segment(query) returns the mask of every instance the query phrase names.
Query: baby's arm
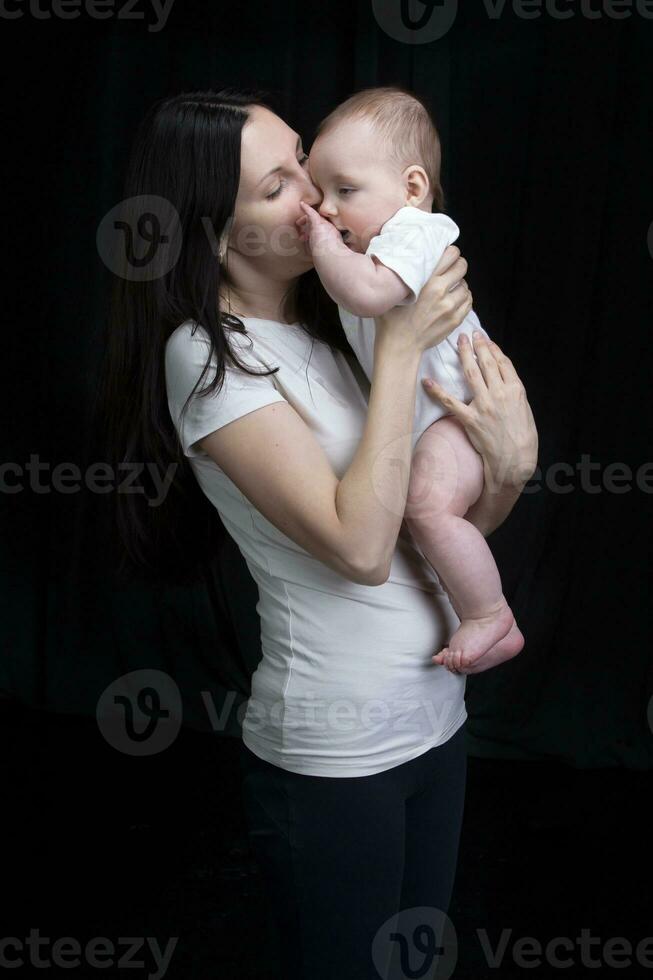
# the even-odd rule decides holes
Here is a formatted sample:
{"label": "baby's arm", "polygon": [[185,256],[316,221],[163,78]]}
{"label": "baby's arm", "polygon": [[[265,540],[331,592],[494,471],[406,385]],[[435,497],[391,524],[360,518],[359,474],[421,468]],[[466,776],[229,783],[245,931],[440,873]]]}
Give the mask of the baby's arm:
{"label": "baby's arm", "polygon": [[339,248],[314,256],[315,268],[326,290],[334,301],[356,316],[363,317],[373,317],[382,315],[397,305],[409,295],[410,291],[401,278],[392,270],[384,266],[377,258],[350,251],[341,239]]}
{"label": "baby's arm", "polygon": [[362,317],[380,316],[404,300],[412,292],[395,272],[385,266],[376,258],[351,251],[344,243],[338,230],[314,209],[301,201],[308,223],[307,235],[315,267],[322,283],[332,299],[354,315]]}

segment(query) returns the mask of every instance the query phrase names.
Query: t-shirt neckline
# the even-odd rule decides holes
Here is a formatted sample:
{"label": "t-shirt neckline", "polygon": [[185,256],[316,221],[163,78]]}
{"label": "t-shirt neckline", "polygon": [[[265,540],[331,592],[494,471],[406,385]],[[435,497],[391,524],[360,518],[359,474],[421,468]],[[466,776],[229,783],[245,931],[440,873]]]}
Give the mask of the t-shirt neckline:
{"label": "t-shirt neckline", "polygon": [[269,318],[243,316],[239,318],[245,321],[250,321],[271,323],[283,326],[300,326],[301,324],[298,320],[289,324]]}

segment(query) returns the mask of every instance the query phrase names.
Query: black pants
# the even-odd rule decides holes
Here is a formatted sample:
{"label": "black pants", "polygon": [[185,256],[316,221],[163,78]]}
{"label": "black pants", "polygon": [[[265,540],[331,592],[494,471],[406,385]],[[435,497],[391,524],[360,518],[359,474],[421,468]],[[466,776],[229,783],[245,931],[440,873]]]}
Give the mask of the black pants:
{"label": "black pants", "polygon": [[391,975],[383,930],[384,924],[402,910],[427,907],[444,921],[453,888],[463,810],[467,767],[464,723],[448,741],[409,761],[381,773],[360,777],[325,777],[292,773],[260,759],[242,743],[243,795],[250,845],[267,887],[272,917],[279,931],[284,980],[366,980]]}

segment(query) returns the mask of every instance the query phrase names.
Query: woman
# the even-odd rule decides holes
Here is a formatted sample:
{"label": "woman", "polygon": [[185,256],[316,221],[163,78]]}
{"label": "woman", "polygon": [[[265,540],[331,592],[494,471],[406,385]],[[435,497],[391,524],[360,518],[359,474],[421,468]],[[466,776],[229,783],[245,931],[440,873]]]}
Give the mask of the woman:
{"label": "woman", "polygon": [[[189,471],[238,545],[258,586],[262,652],[243,724],[243,789],[251,844],[266,881],[281,940],[284,978],[367,978],[385,974],[392,946],[382,930],[398,911],[419,907],[441,923],[452,890],[462,814],[466,768],[464,677],[431,662],[458,622],[447,596],[402,523],[411,488],[407,486],[418,361],[423,350],[442,341],[472,308],[464,259],[450,247],[414,306],[395,308],[379,322],[371,386],[349,354],[334,306],[322,289],[298,226],[301,200],[316,207],[322,197],[309,178],[299,136],[254,93],[228,90],[184,94],[163,100],[148,113],[135,142],[125,196],[134,201],[153,194],[172,204],[179,217],[178,259],[137,283],[126,268],[115,289],[103,412],[111,418],[110,440],[123,459],[153,458],[165,468],[174,460],[183,466],[171,487],[178,516],[187,500],[188,525],[161,506],[149,514],[136,497],[120,499],[120,526],[128,554],[144,564],[166,538],[192,550],[197,544],[185,528],[197,527]],[[433,391],[465,426],[486,467],[486,491],[466,516],[487,535],[504,520],[536,466],[537,434],[522,384],[497,345],[483,343],[476,364],[469,346],[460,351],[476,399],[467,407],[437,388]],[[174,238],[172,220],[159,240]],[[474,668],[491,667],[491,651]]]}

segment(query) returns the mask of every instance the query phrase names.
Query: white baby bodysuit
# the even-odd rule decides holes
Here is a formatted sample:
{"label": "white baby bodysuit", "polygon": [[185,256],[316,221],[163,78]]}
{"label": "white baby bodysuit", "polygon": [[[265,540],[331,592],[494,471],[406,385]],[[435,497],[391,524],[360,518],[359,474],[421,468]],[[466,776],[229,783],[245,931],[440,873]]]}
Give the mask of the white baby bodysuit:
{"label": "white baby bodysuit", "polygon": [[[379,234],[371,239],[365,254],[377,257],[383,264],[398,274],[412,292],[400,305],[409,305],[415,302],[422,288],[438,263],[446,247],[457,239],[460,229],[449,217],[441,213],[432,213],[408,206],[399,209],[382,227]],[[471,340],[472,330],[479,330],[483,336],[489,337],[472,309],[466,316],[461,324],[440,344],[425,351],[421,357],[418,378],[431,377],[457,398],[468,404],[473,395],[465,378],[457,346],[457,337],[465,332]],[[340,317],[349,344],[369,380],[372,378],[375,332],[376,328],[374,318],[357,316],[338,305]],[[429,395],[418,381],[416,392],[416,403],[413,427],[413,449],[421,435],[431,423],[449,413],[442,404]]]}

